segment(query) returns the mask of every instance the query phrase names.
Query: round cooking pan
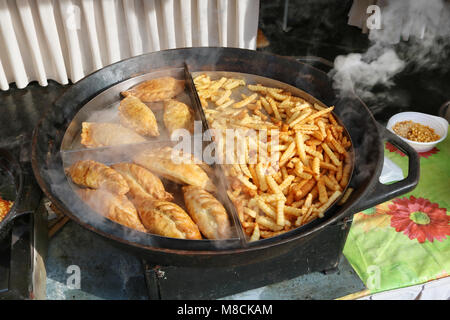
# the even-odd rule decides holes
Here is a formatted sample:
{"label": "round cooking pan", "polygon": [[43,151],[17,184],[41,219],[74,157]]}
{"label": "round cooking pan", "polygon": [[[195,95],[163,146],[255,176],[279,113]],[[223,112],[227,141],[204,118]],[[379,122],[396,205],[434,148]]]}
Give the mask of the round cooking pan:
{"label": "round cooking pan", "polygon": [[14,202],[8,213],[0,223],[0,240],[4,238],[8,233],[12,224],[12,221],[26,212],[22,212],[18,209],[22,198],[23,180],[23,176],[21,168],[18,162],[11,154],[8,150],[0,148],[0,196],[3,200],[14,201]]}
{"label": "round cooking pan", "polygon": [[[400,139],[377,124],[369,110],[357,96],[337,97],[327,74],[311,66],[291,59],[256,51],[232,48],[187,48],[155,52],[131,58],[106,67],[86,77],[70,87],[48,110],[35,129],[32,144],[32,164],[34,173],[42,190],[59,210],[84,227],[139,253],[155,263],[163,265],[200,266],[221,266],[243,264],[277,256],[294,248],[301,250],[302,245],[327,227],[351,216],[355,213],[412,190],[419,181],[419,161],[416,152]],[[353,143],[355,161],[353,174],[348,185],[355,189],[346,203],[341,206],[334,206],[326,212],[324,218],[316,219],[305,225],[275,237],[249,243],[232,239],[223,241],[211,240],[191,240],[168,238],[132,230],[94,213],[72,190],[64,172],[60,150],[64,134],[75,115],[85,104],[105,90],[123,81],[147,73],[170,68],[182,68],[185,62],[191,71],[226,71],[252,74],[273,79],[303,90],[327,105],[335,105],[334,111],[346,128]],[[387,140],[409,156],[408,176],[404,180],[388,185],[381,185],[378,180],[383,166],[383,146]]]}

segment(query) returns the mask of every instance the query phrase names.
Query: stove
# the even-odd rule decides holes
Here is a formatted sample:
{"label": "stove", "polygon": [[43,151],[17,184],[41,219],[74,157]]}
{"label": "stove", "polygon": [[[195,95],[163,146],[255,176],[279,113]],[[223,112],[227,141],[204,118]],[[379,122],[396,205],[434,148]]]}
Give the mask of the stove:
{"label": "stove", "polygon": [[[30,164],[30,143],[31,132],[42,115],[45,106],[49,106],[63,91],[66,87],[50,82],[48,87],[43,87],[33,84],[22,90],[12,89],[5,93],[1,93],[0,108],[7,114],[0,128],[0,147],[7,146],[19,161],[24,172],[25,199],[20,209],[29,212],[14,221],[10,234],[0,242],[0,299],[215,299],[290,279],[302,274],[320,271],[326,274],[336,272],[342,264],[342,255],[326,256],[323,252],[341,252],[351,221],[346,221],[330,226],[323,231],[325,238],[315,236],[310,239],[310,245],[300,252],[292,250],[278,257],[256,265],[252,264],[224,268],[191,268],[159,265],[153,261],[147,261],[122,248],[117,247],[106,239],[70,221],[50,239],[48,235],[48,205],[34,179]],[[72,266],[79,266],[81,274],[81,288],[70,288],[67,284],[71,274],[68,268]],[[354,287],[363,289],[363,284],[347,264]],[[313,254],[322,256],[313,265],[306,257]],[[327,237],[337,238],[341,241],[322,241]],[[340,295],[351,293],[349,289]],[[321,246],[323,251],[315,252]]]}
{"label": "stove", "polygon": [[24,197],[19,204],[18,211],[22,214],[12,222],[12,226],[5,236],[0,242],[0,299],[41,299],[45,298],[45,269],[44,262],[47,245],[47,229],[46,210],[40,204],[41,192],[37,184],[34,179],[29,163],[23,163],[22,167],[24,175]]}
{"label": "stove", "polygon": [[11,227],[7,233],[0,241],[0,299],[45,299],[45,259],[48,240],[47,233],[47,212],[41,200],[42,193],[34,178],[31,166],[31,139],[32,131],[41,116],[41,111],[62,92],[62,87],[51,82],[48,88],[43,88],[33,85],[24,90],[18,90],[12,87],[9,91],[1,93],[0,108],[2,115],[0,119],[0,147],[7,150],[20,164],[23,175],[23,196],[16,210],[22,214],[11,222]]}

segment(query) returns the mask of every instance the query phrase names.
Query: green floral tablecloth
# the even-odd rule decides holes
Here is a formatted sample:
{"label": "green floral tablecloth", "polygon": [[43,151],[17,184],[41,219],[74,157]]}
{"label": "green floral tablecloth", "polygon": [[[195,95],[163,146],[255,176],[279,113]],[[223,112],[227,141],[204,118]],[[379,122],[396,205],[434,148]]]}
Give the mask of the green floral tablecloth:
{"label": "green floral tablecloth", "polygon": [[[449,275],[450,269],[450,136],[430,151],[420,154],[420,178],[418,186],[411,192],[375,207],[356,214],[344,249],[344,255],[351,264],[371,293],[409,286],[422,283]],[[385,156],[401,167],[405,176],[407,175],[407,157],[388,142],[385,147]]]}

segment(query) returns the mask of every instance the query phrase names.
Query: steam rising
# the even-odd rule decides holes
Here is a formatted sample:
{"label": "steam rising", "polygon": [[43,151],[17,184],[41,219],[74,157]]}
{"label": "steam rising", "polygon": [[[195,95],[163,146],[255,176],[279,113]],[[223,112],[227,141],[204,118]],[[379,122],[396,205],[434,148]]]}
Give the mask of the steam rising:
{"label": "steam rising", "polygon": [[[343,96],[354,92],[369,104],[386,105],[388,99],[392,99],[387,93],[377,93],[377,88],[389,89],[393,86],[396,75],[403,71],[420,71],[437,69],[437,72],[447,72],[449,68],[450,50],[450,2],[442,0],[394,0],[381,7],[381,30],[371,30],[369,37],[372,45],[365,53],[354,53],[344,56],[338,56],[335,60],[335,67],[330,73],[334,81],[333,87]],[[407,100],[407,97],[401,97],[402,100]]]}

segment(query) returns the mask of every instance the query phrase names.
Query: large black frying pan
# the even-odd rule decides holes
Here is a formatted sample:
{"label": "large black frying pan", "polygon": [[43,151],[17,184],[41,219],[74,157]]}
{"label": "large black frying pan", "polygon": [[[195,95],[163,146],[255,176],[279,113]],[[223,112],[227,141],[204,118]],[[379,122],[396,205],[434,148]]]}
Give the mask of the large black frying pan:
{"label": "large black frying pan", "polygon": [[[377,124],[369,110],[360,99],[355,96],[337,97],[333,91],[331,81],[326,73],[308,65],[291,59],[255,51],[232,48],[187,48],[162,51],[139,56],[122,61],[104,68],[86,77],[69,88],[51,107],[39,123],[34,132],[32,144],[32,162],[33,170],[40,187],[57,208],[66,215],[86,228],[140,253],[155,263],[163,265],[202,266],[221,266],[241,264],[274,257],[294,248],[299,250],[308,245],[307,240],[320,234],[326,227],[337,223],[345,218],[351,218],[353,214],[412,190],[418,182],[419,174],[419,163],[417,153],[400,139]],[[80,109],[88,102],[106,89],[131,78],[158,70],[170,68],[182,68],[185,62],[192,72],[205,71],[223,71],[238,72],[257,75],[273,79],[301,89],[327,105],[335,105],[335,113],[345,126],[353,142],[355,157],[354,171],[350,183],[355,190],[343,206],[334,206],[327,211],[324,218],[315,220],[301,227],[275,237],[251,243],[236,241],[188,240],[169,238],[138,232],[113,222],[96,214],[75,195],[65,175],[60,150],[63,137],[70,123]],[[408,176],[404,180],[388,185],[380,184],[378,180],[383,166],[383,146],[387,140],[409,156]]]}

